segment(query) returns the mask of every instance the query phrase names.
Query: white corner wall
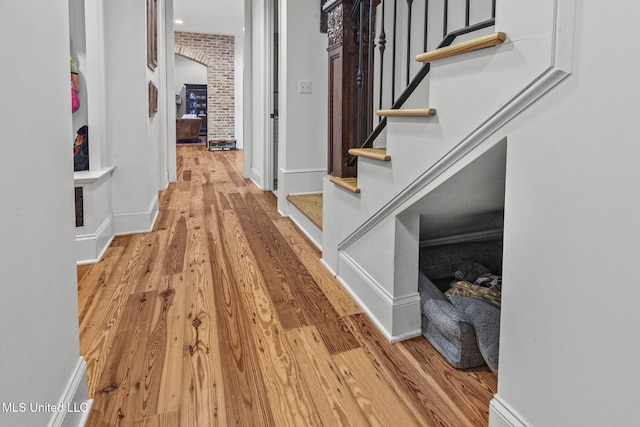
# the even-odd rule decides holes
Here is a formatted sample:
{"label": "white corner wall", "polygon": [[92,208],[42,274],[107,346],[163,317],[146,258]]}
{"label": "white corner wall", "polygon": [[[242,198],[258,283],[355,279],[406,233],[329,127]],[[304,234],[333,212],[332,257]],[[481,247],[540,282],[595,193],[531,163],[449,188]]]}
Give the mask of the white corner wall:
{"label": "white corner wall", "polygon": [[244,102],[244,35],[236,35],[235,40],[234,59],[235,63],[234,72],[235,83],[234,87],[235,93],[235,129],[236,147],[240,149],[244,148],[244,109],[245,111]]}
{"label": "white corner wall", "polygon": [[[281,42],[279,142],[278,147],[278,208],[282,214],[288,215],[289,208],[286,196],[292,194],[317,193],[322,192],[322,177],[326,174],[327,166],[328,75],[327,34],[319,32],[320,22],[320,8],[316,0],[281,0],[281,9],[280,38]],[[311,85],[311,93],[299,93],[299,81],[309,81]]]}
{"label": "white corner wall", "polygon": [[174,0],[164,0],[164,24],[161,32],[164,42],[164,52],[165,60],[164,75],[166,80],[165,84],[167,97],[166,116],[164,140],[161,143],[161,149],[164,153],[165,159],[164,167],[161,171],[162,180],[160,190],[164,190],[169,183],[177,181],[177,162],[175,138],[176,134],[175,111],[175,105],[174,94],[171,90],[175,80],[175,63],[170,59],[174,58],[175,45],[174,40]]}
{"label": "white corner wall", "polygon": [[[637,143],[640,125],[635,116],[639,102],[637,76],[640,60],[634,55],[629,55],[640,7],[637,2],[623,1],[613,4],[590,0],[577,3],[573,74],[510,126],[507,160],[502,321],[498,394],[492,405],[491,426],[516,425],[549,426],[624,426],[636,423],[640,416],[640,369],[637,363],[640,346],[637,317],[640,288],[623,273],[637,262],[640,246],[638,239],[640,198],[637,185],[640,180],[640,147]],[[521,10],[514,4],[512,14],[523,14]]]}
{"label": "white corner wall", "polygon": [[[243,31],[242,38],[243,42],[242,61],[243,65],[242,72],[242,85],[243,91],[242,95],[243,115],[242,127],[243,143],[243,178],[251,178],[251,165],[253,161],[253,102],[253,33],[252,29],[253,11],[253,0],[244,0],[244,12]],[[236,126],[238,125],[238,121],[236,121]]]}
{"label": "white corner wall", "polygon": [[207,84],[207,67],[204,65],[179,55],[175,54],[175,94],[179,94],[185,84]]}
{"label": "white corner wall", "polygon": [[252,44],[249,53],[251,62],[250,83],[250,102],[246,105],[251,107],[249,125],[250,135],[249,146],[245,153],[245,173],[260,189],[271,189],[266,177],[270,172],[267,167],[269,135],[269,117],[270,111],[268,94],[270,90],[269,75],[269,42],[270,38],[268,5],[266,0],[250,0],[250,5],[245,4],[245,10],[250,18],[250,23],[245,18],[245,42],[249,36]]}
{"label": "white corner wall", "polygon": [[[88,405],[85,363],[79,357],[77,290],[74,249],[73,166],[71,151],[73,140],[69,79],[69,4],[67,0],[51,0],[34,6],[33,2],[2,2],[0,16],[7,17],[0,28],[0,48],[3,59],[0,63],[0,88],[6,100],[32,100],[38,104],[36,116],[12,101],[0,103],[0,138],[3,149],[0,172],[3,185],[0,215],[0,263],[1,275],[0,324],[2,340],[0,351],[0,401],[3,405],[0,412],[0,425],[34,427],[44,426],[55,420],[55,425],[78,425],[82,414],[70,414],[64,418],[49,411],[31,412],[29,403],[57,405],[64,402],[80,402]],[[25,23],[38,30],[25,32]]]}
{"label": "white corner wall", "polygon": [[[113,164],[117,166],[112,181],[114,226],[116,234],[127,234],[150,231],[157,215],[158,191],[166,180],[171,163],[176,161],[169,157],[167,146],[169,128],[168,119],[176,114],[168,109],[175,108],[172,93],[170,106],[167,94],[167,67],[172,66],[173,61],[167,61],[164,27],[166,9],[163,1],[159,1],[158,48],[158,68],[153,72],[146,66],[146,2],[133,2],[126,0],[116,0],[105,3],[105,16],[107,55],[106,81],[109,136]],[[158,105],[159,111],[153,118],[148,116],[148,81],[153,81],[159,91]]]}

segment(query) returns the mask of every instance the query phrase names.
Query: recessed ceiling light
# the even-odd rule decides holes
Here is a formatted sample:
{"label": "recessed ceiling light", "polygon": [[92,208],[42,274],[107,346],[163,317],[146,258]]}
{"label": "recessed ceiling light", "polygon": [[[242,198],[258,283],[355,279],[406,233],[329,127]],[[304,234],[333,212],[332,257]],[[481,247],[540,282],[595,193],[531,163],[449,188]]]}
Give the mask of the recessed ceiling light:
{"label": "recessed ceiling light", "polygon": [[179,19],[175,19],[174,23],[179,24],[183,24],[183,20]]}

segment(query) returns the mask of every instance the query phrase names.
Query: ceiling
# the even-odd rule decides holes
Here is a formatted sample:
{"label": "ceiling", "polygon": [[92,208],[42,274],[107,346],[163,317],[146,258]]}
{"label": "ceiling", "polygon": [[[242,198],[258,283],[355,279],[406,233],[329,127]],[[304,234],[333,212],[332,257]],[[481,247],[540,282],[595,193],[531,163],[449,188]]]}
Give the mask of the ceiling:
{"label": "ceiling", "polygon": [[243,26],[244,2],[241,0],[174,0],[174,19],[183,21],[182,24],[174,23],[174,31],[212,34],[241,36],[243,33]]}

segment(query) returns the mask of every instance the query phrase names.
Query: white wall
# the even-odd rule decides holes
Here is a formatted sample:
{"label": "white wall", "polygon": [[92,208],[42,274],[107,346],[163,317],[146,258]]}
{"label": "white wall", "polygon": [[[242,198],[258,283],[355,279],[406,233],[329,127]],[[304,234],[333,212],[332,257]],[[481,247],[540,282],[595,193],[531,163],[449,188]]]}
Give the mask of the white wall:
{"label": "white wall", "polygon": [[269,36],[268,19],[268,9],[266,0],[251,0],[251,87],[251,131],[250,150],[246,151],[245,155],[250,157],[245,165],[245,172],[256,184],[259,188],[268,189],[266,176],[268,172],[266,168],[269,129],[268,124],[269,111],[268,106],[269,77],[268,68],[268,57],[267,53]]}
{"label": "white wall", "polygon": [[[327,162],[328,68],[327,43],[327,34],[319,32],[320,20],[320,10],[317,0],[281,0],[281,32],[280,103],[278,160],[278,209],[287,216],[289,210],[286,195],[294,194],[322,192],[322,177],[326,174]],[[312,94],[299,94],[299,81],[311,81]]]}
{"label": "white wall", "polygon": [[[82,126],[88,124],[87,96],[85,75],[86,71],[86,43],[85,20],[85,9],[83,0],[69,0],[70,38],[70,59],[75,59],[78,67],[78,77],[80,81],[80,90],[77,94],[80,100],[80,108],[72,115],[73,121],[73,130],[76,131]],[[26,112],[33,107],[25,106]]]}
{"label": "white wall", "polygon": [[[635,118],[640,100],[637,81],[638,57],[628,54],[636,39],[635,29],[640,7],[636,2],[624,1],[613,4],[589,0],[578,3],[575,54],[573,74],[514,124],[508,144],[504,258],[504,282],[498,404],[504,403],[518,414],[520,419],[536,426],[628,426],[640,420],[640,369],[637,362],[640,346],[637,318],[640,289],[627,273],[637,261],[640,248],[638,239],[640,198],[638,190],[640,147],[637,143],[640,125]],[[491,425],[505,425],[493,415]],[[616,34],[617,43],[604,34]]]}
{"label": "white wall", "polygon": [[242,40],[243,40],[243,71],[242,75],[243,99],[243,116],[242,129],[244,154],[243,157],[243,178],[251,178],[251,166],[253,159],[253,77],[253,33],[252,29],[253,13],[253,0],[244,0],[244,16]]}
{"label": "white wall", "polygon": [[235,37],[235,44],[234,57],[235,65],[234,69],[235,73],[235,83],[234,87],[235,93],[235,128],[236,148],[244,148],[244,128],[243,124],[244,120],[244,84],[243,80],[244,72],[244,38],[241,34]]}
{"label": "white wall", "polygon": [[175,64],[170,59],[175,57],[173,53],[175,48],[173,27],[174,29],[174,0],[164,0],[165,13],[164,14],[164,26],[165,54],[166,62],[165,69],[167,101],[166,132],[165,130],[166,142],[163,148],[166,154],[166,179],[167,183],[177,181],[176,147],[175,140],[176,130],[175,117],[175,94],[171,92],[171,88],[175,80]]}
{"label": "white wall", "polygon": [[179,94],[185,84],[207,84],[207,67],[199,63],[179,55],[174,55],[175,59],[175,94]]}
{"label": "white wall", "polygon": [[[106,85],[109,96],[107,100],[109,130],[113,164],[117,166],[112,179],[115,234],[124,234],[148,231],[152,226],[157,214],[157,199],[159,168],[159,152],[163,143],[161,136],[161,114],[167,114],[161,93],[159,100],[159,111],[154,118],[148,118],[148,83],[151,79],[162,93],[164,86],[160,67],[153,73],[146,66],[146,11],[145,2],[131,2],[127,0],[114,0],[105,4],[107,58]],[[163,64],[163,43],[158,44],[158,63]]]}
{"label": "white wall", "polygon": [[[73,169],[71,150],[73,139],[69,82],[69,6],[67,0],[53,0],[45,2],[3,2],[0,6],[0,16],[7,17],[0,28],[0,47],[3,59],[0,63],[0,86],[5,99],[30,99],[37,103],[37,114],[27,114],[12,102],[0,103],[0,136],[3,152],[0,162],[0,174],[3,184],[0,218],[0,290],[0,325],[2,340],[0,351],[0,402],[20,404],[34,402],[59,404],[79,361],[77,293],[74,250]],[[0,425],[40,427],[49,423],[53,413],[11,413],[0,411]],[[86,375],[80,383],[86,401]],[[25,32],[25,23],[38,30]]]}

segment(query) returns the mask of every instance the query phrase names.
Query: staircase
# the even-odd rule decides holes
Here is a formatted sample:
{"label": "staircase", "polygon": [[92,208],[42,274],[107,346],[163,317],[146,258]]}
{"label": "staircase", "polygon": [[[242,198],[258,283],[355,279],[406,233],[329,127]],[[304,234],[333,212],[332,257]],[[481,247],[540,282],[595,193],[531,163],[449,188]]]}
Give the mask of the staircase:
{"label": "staircase", "polygon": [[[475,38],[459,44],[442,47],[420,54],[415,57],[416,61],[426,64],[439,60],[465,54],[482,49],[496,46],[503,43],[506,39],[506,34],[501,31],[491,34]],[[405,109],[399,108],[397,109],[382,109],[377,111],[378,117],[413,118],[419,117],[424,118],[429,118],[436,115],[436,108],[412,108]],[[365,158],[377,160],[383,162],[388,162],[392,159],[387,153],[385,148],[367,148],[368,143],[366,141],[363,147],[349,149],[348,153],[352,156],[360,158]],[[344,189],[355,193],[360,193],[357,177],[343,177],[329,176],[330,181]]]}
{"label": "staircase", "polygon": [[[460,182],[469,183],[468,188],[481,188],[493,167],[506,158],[507,139],[513,130],[508,127],[518,115],[567,75],[563,69],[570,62],[555,53],[571,43],[558,43],[563,34],[569,37],[572,32],[556,30],[564,22],[551,16],[557,12],[548,7],[547,27],[541,25],[538,33],[532,32],[520,22],[499,21],[499,29],[493,17],[465,26],[467,19],[458,20],[460,30],[448,31],[428,21],[429,40],[424,42],[429,48],[411,55],[407,64],[400,60],[396,70],[380,63],[393,52],[391,12],[397,4],[397,16],[406,16],[394,33],[398,34],[397,51],[406,51],[407,46],[424,45],[417,26],[407,30],[406,23],[427,14],[423,4],[406,0],[380,2],[376,19],[378,23],[374,82],[361,87],[374,87],[376,117],[370,133],[349,149],[345,164],[357,165],[357,172],[342,176],[328,175],[323,184],[322,262],[340,281],[389,341],[400,341],[420,334],[420,300],[417,288],[419,246],[421,242],[421,231],[432,222],[436,228],[443,218],[455,220],[458,212],[446,210],[448,203],[459,209],[482,209],[483,199],[471,191],[458,192]],[[435,7],[441,2],[428,2],[430,15]],[[496,11],[490,1],[487,10]],[[449,23],[456,21],[449,12]],[[438,43],[432,41],[440,31]]]}

